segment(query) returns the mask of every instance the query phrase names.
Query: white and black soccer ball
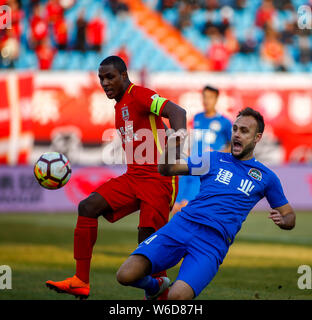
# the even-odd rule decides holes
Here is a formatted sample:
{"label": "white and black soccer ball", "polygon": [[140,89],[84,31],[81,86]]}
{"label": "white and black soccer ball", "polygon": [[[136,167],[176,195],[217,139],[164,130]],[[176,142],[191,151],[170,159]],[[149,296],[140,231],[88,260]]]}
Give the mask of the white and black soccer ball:
{"label": "white and black soccer ball", "polygon": [[64,186],[69,180],[72,172],[69,160],[63,154],[56,152],[49,152],[42,154],[38,160],[35,164],[34,169],[34,174],[39,184],[43,187],[47,189],[58,189]]}

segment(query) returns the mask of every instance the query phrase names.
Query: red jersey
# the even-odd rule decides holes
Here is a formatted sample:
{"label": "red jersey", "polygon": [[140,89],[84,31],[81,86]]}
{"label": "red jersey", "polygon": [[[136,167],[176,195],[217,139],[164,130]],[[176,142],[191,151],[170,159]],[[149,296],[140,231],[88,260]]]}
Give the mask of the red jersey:
{"label": "red jersey", "polygon": [[121,136],[122,144],[126,154],[128,168],[128,172],[140,174],[149,174],[160,176],[157,170],[157,160],[164,149],[166,139],[165,128],[161,118],[162,111],[168,100],[160,97],[157,93],[152,90],[143,87],[137,86],[131,83],[120,101],[115,104],[115,125]]}

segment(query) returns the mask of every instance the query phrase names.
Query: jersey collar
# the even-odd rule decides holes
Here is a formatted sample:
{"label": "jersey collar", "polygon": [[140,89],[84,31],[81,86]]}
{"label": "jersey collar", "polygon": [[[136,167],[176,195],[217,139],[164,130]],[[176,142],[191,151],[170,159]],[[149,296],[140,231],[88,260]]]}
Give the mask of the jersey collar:
{"label": "jersey collar", "polygon": [[240,160],[233,156],[231,152],[230,155],[231,157],[234,162],[238,162],[244,164],[251,164],[255,162],[256,161],[255,157],[252,158],[248,160]]}

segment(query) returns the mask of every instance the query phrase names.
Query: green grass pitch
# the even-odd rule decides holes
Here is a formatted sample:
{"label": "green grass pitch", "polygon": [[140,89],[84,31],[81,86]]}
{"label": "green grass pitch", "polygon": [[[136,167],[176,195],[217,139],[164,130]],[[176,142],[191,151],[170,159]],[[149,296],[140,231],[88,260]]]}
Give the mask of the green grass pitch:
{"label": "green grass pitch", "polygon": [[[312,266],[312,212],[298,212],[296,229],[289,231],[282,231],[267,218],[268,213],[254,212],[249,215],[216,276],[206,289],[202,292],[198,299],[312,299],[311,290],[301,290],[297,288],[298,272],[298,267],[303,264]],[[12,270],[12,290],[0,290],[0,300],[7,299],[75,299],[69,295],[59,294],[45,287],[45,280],[62,280],[74,274],[73,245],[73,233],[76,222],[76,214],[0,214],[0,265],[9,265]],[[100,218],[98,238],[94,251],[91,274],[91,294],[89,299],[101,299],[105,300],[118,299],[142,300],[144,292],[136,288],[124,287],[118,284],[115,278],[115,274],[121,264],[136,247],[138,214],[134,214],[112,225]],[[178,266],[169,270],[168,274],[173,281],[177,275]]]}

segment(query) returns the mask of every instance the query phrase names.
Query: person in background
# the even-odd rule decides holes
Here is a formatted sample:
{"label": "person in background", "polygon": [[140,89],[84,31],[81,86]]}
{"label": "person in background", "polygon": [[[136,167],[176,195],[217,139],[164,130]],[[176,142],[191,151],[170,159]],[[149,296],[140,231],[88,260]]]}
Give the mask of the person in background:
{"label": "person in background", "polygon": [[79,51],[84,52],[86,51],[86,34],[87,22],[85,18],[85,11],[83,8],[79,13],[76,23],[77,32],[75,45],[75,49]]}
{"label": "person in background", "polygon": [[50,70],[53,64],[53,62],[56,51],[52,46],[50,42],[49,37],[46,37],[36,48],[35,52],[37,57],[38,63],[38,68],[41,70]]}
{"label": "person in background", "polygon": [[256,26],[261,27],[259,28],[264,28],[266,24],[273,20],[275,17],[277,13],[276,9],[274,7],[272,0],[264,0],[260,7],[259,8],[256,13]]}
{"label": "person in background", "polygon": [[96,51],[96,52],[100,52],[102,48],[102,45],[105,41],[105,25],[101,16],[101,13],[98,13],[97,15],[90,20],[87,26],[87,41],[90,49]]}
{"label": "person in background", "polygon": [[[217,112],[216,107],[219,95],[219,91],[217,88],[210,86],[205,86],[202,92],[204,111],[195,115],[193,121],[194,136],[191,151],[193,155],[197,153],[200,157],[203,152],[212,151],[230,152],[231,130],[232,125],[229,119],[228,119]],[[198,176],[181,176],[179,180],[179,190],[176,201],[171,213],[174,214],[183,207],[198,194],[200,186],[200,180]]]}
{"label": "person in background", "polygon": [[122,45],[119,49],[116,54],[116,56],[119,56],[125,63],[127,67],[128,68],[129,68],[130,62],[130,56],[128,51],[125,45]]}
{"label": "person in background", "polygon": [[30,41],[30,46],[34,49],[36,49],[38,45],[40,45],[43,40],[48,36],[48,25],[47,21],[43,16],[42,8],[43,10],[42,4],[38,4],[34,6],[33,10],[33,14],[30,20],[30,27],[31,29],[29,43]]}
{"label": "person in background", "polygon": [[53,25],[55,22],[64,16],[64,9],[61,5],[59,0],[49,0],[46,5],[46,14],[48,22]]}
{"label": "person in background", "polygon": [[19,2],[15,0],[11,0],[6,3],[10,6],[11,10],[11,14],[12,30],[13,30],[12,34],[19,43],[20,41],[20,40],[22,32],[22,21],[24,17],[25,14]]}
{"label": "person in background", "polygon": [[6,68],[15,68],[15,64],[20,54],[20,42],[17,37],[15,33],[13,28],[11,29],[5,29],[5,33],[1,36],[0,43],[0,66]]}
{"label": "person in background", "polygon": [[53,27],[54,39],[58,50],[65,50],[67,49],[68,39],[68,31],[67,22],[65,18],[66,17],[59,17],[55,22]]}
{"label": "person in background", "polygon": [[212,36],[211,34],[211,43],[208,49],[207,56],[209,60],[210,66],[210,70],[213,71],[222,72],[220,71],[225,71],[227,67],[232,53],[230,52],[225,44],[224,38],[221,34],[217,29],[214,29],[214,32]]}
{"label": "person in background", "polygon": [[266,62],[270,64],[274,67],[276,71],[287,71],[287,67],[289,63],[286,49],[282,42],[279,39],[279,35],[272,27],[268,25],[267,28],[265,38],[260,48],[261,55],[261,59]]}

